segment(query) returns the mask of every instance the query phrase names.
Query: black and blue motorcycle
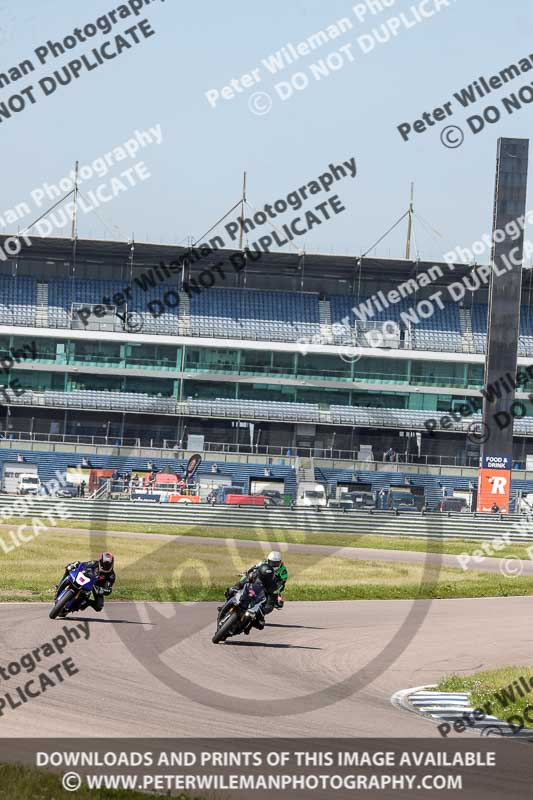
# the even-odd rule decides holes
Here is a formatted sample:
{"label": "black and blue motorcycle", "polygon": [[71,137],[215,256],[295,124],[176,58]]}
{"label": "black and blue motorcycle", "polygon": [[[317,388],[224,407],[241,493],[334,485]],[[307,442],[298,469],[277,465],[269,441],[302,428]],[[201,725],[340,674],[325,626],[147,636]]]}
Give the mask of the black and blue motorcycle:
{"label": "black and blue motorcycle", "polygon": [[263,584],[259,581],[254,582],[246,581],[242,587],[230,597],[220,609],[217,621],[217,629],[212,639],[213,643],[217,644],[232,636],[249,632],[256,619],[264,619],[263,608],[266,602],[266,596]]}
{"label": "black and blue motorcycle", "polygon": [[65,616],[67,613],[77,611],[85,600],[90,597],[91,593],[97,582],[98,577],[86,562],[81,562],[77,567],[70,571],[62,580],[58,586],[53,608],[49,613],[50,619],[54,619],[59,615]]}

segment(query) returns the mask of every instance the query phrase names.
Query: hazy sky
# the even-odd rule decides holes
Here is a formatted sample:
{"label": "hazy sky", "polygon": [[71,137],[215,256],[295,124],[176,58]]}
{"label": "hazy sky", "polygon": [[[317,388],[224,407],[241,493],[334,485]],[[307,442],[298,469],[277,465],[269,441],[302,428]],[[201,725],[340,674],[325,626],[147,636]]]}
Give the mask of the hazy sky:
{"label": "hazy sky", "polygon": [[[202,234],[239,199],[243,170],[248,172],[248,197],[256,209],[316,179],[332,163],[356,158],[358,176],[338,182],[335,189],[347,209],[297,241],[309,252],[356,254],[367,249],[407,208],[410,182],[415,181],[415,208],[442,235],[440,239],[419,224],[415,229],[421,257],[435,259],[457,245],[467,246],[491,227],[496,144],[499,136],[527,137],[533,128],[533,103],[510,115],[500,101],[533,81],[532,69],[465,110],[452,95],[480,76],[489,77],[532,54],[531,5],[525,0],[510,0],[505,4],[467,0],[425,0],[424,12],[441,3],[441,10],[417,24],[421,0],[383,0],[381,13],[363,15],[363,5],[339,0],[272,0],[268,3],[153,0],[138,17],[119,20],[108,35],[101,33],[41,66],[34,51],[49,40],[57,41],[121,5],[110,0],[81,4],[58,0],[9,0],[1,4],[2,73],[29,58],[37,69],[0,90],[0,104],[32,84],[36,103],[0,123],[3,151],[0,214],[25,201],[38,216],[29,194],[45,182],[54,183],[70,171],[76,159],[86,165],[126,141],[135,131],[161,125],[163,143],[145,147],[140,155],[151,175],[98,210],[109,229],[93,214],[79,216],[79,235],[120,239],[134,232],[136,240],[177,243]],[[84,68],[78,79],[46,98],[37,82],[110,38],[113,51],[115,36],[146,17],[155,34],[90,72]],[[289,43],[295,46],[346,17],[353,27],[272,76],[263,61]],[[449,101],[454,114],[404,143],[396,128]],[[230,99],[220,99],[213,109],[206,98],[206,91],[218,90],[255,69],[260,81]],[[499,107],[502,119],[474,136],[465,119],[490,105]],[[400,256],[404,249],[405,225],[377,248],[377,255]],[[278,84],[299,72],[307,77],[310,85],[282,101]],[[462,127],[465,137],[462,147],[447,149],[440,141],[441,130],[450,123]],[[331,56],[332,74],[316,81],[310,66],[345,47],[342,56]],[[136,162],[130,159],[115,166],[108,176],[85,182],[84,191],[94,189]],[[383,26],[403,13],[395,38],[376,44],[373,31],[384,39]],[[306,210],[325,199],[323,191],[305,205]],[[302,213],[291,211],[278,221],[287,222]]]}

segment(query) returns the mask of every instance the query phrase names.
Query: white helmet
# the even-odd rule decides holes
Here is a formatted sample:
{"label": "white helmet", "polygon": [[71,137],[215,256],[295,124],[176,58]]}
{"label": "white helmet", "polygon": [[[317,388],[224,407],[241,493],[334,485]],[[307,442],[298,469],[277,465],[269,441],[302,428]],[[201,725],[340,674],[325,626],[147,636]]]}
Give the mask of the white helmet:
{"label": "white helmet", "polygon": [[267,560],[269,564],[272,568],[277,569],[282,565],[283,561],[281,553],[278,551],[273,551],[268,554]]}

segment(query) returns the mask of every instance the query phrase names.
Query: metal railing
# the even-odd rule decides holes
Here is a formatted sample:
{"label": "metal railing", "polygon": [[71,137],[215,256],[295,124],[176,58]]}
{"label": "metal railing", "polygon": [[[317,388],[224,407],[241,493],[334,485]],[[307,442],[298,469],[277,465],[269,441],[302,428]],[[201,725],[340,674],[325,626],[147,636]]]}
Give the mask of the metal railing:
{"label": "metal railing", "polygon": [[[368,463],[369,470],[375,470],[380,468],[389,469],[394,465],[436,467],[479,467],[479,456],[458,456],[427,454],[422,455],[397,453],[393,463],[382,459],[364,460],[359,457],[358,451],[335,448],[321,448],[293,447],[270,445],[249,445],[224,442],[204,442],[203,453],[212,456],[211,460],[228,455],[242,455],[289,459],[300,457],[337,462]],[[82,445],[157,451],[164,454],[160,457],[185,457],[189,451],[177,440],[160,437],[121,437],[110,435],[84,435],[58,434],[18,431],[0,432],[0,441],[41,443]],[[526,461],[517,459],[513,463],[515,469],[525,469]]]}
{"label": "metal railing", "polygon": [[84,444],[94,446],[100,445],[118,447],[139,448],[144,446],[140,437],[120,437],[109,435],[81,435],[59,434],[19,431],[0,431],[0,441],[10,441],[33,442],[63,444]]}
{"label": "metal railing", "polygon": [[[245,327],[237,336],[218,327],[209,332],[195,328],[195,333],[182,333],[178,327],[183,320],[176,315],[176,323],[163,328],[161,324],[151,320],[150,315],[142,311],[142,326],[138,333],[167,336],[186,336],[193,339],[202,338],[214,338],[224,340],[244,339],[248,341],[257,341],[265,344],[278,342],[295,344],[310,337],[299,331],[295,331],[293,337],[285,335],[267,337],[255,335]],[[68,325],[62,324],[58,321],[47,326],[48,330],[70,331],[83,330],[89,334],[97,332],[118,332],[127,335],[132,334],[125,322],[110,321],[102,322],[92,317],[87,327],[71,319]],[[371,346],[362,336],[351,330],[349,334],[345,334],[341,339],[330,336],[323,337],[322,343],[334,347],[357,347],[370,350]],[[403,341],[398,341],[397,351],[412,350],[432,352],[456,352],[453,346],[440,342],[425,342],[423,347],[417,347],[409,336]],[[15,320],[14,316],[5,311],[0,313],[0,324],[24,329],[37,326],[36,320]],[[463,348],[461,352],[465,354],[484,354],[485,349],[475,344],[469,346],[464,340]],[[533,349],[525,342],[521,340],[519,356],[533,356]],[[382,323],[374,323],[378,329]],[[194,316],[190,321],[194,325]],[[457,331],[449,331],[458,335]],[[317,323],[317,336],[319,324]]]}
{"label": "metal railing", "polygon": [[[506,535],[511,542],[533,541],[533,532],[513,531],[513,524],[524,518],[514,514],[502,515],[457,513],[452,514],[409,512],[349,510],[277,507],[226,506],[222,505],[165,503],[145,504],[122,500],[63,499],[62,503],[68,508],[70,519],[91,520],[91,530],[106,530],[109,522],[122,524],[121,530],[127,531],[130,524],[163,524],[197,526],[206,530],[217,527],[252,529],[257,528],[262,538],[269,539],[268,530],[302,531],[319,533],[324,536],[331,534],[353,535],[355,544],[358,536],[379,533],[385,535],[398,535],[424,539],[449,539],[488,540]],[[51,498],[35,498],[24,516],[45,516],[56,501]],[[19,499],[15,496],[2,495],[2,508],[10,509]],[[67,519],[62,525],[69,527]]]}

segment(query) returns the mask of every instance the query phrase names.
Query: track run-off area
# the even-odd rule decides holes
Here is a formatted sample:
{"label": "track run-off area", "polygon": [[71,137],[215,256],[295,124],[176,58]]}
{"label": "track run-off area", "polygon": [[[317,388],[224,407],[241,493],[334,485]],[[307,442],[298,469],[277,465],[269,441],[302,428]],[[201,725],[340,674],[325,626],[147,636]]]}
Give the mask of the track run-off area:
{"label": "track run-off area", "polygon": [[[402,689],[433,684],[449,673],[467,674],[504,665],[530,663],[531,645],[528,634],[533,598],[517,596],[452,599],[420,599],[287,601],[284,609],[269,616],[265,630],[233,638],[218,646],[212,644],[216,615],[216,602],[146,602],[110,599],[100,615],[90,609],[53,622],[48,618],[51,602],[5,602],[0,604],[1,665],[24,663],[15,676],[3,672],[0,681],[0,737],[61,737],[76,729],[85,736],[256,737],[259,725],[265,735],[295,737],[425,737],[437,735],[434,723],[391,706],[391,695]],[[67,537],[82,537],[87,542],[107,536],[121,542],[156,540],[179,560],[180,546],[194,546],[199,556],[208,549],[226,545],[251,562],[254,549],[272,549],[268,541],[75,528],[53,531],[61,540],[61,552],[75,556]],[[355,561],[425,565],[459,569],[458,555],[358,547],[293,543],[279,544],[290,570],[291,557],[306,554]],[[62,654],[43,655],[33,664],[23,657],[59,637],[66,639]],[[468,565],[468,569],[489,573],[501,572],[502,558],[487,558]],[[65,659],[70,659],[69,674],[48,672]],[[36,692],[42,672],[50,676],[53,683]],[[533,562],[523,561],[523,576],[533,575]],[[119,566],[116,594],[119,598],[121,571]],[[65,629],[79,631],[67,637]],[[33,679],[29,693],[23,689]]]}
{"label": "track run-off area", "polygon": [[[21,660],[25,654],[86,621],[89,633],[67,644],[62,655],[42,659],[33,672],[21,671],[17,676],[1,682],[2,695],[68,657],[79,671],[13,709],[7,704],[0,718],[1,737],[60,736],[80,730],[80,713],[84,736],[257,736],[258,724],[265,734],[277,736],[425,737],[437,734],[431,722],[392,707],[390,696],[399,689],[432,684],[451,672],[469,673],[509,663],[528,663],[531,652],[530,635],[531,597],[430,600],[291,602],[270,617],[266,629],[216,646],[211,643],[216,612],[215,603],[159,603],[109,602],[100,616],[89,610],[55,622],[48,619],[49,603],[5,603],[0,606],[2,665]],[[425,604],[424,614],[407,623],[407,644],[392,660],[387,648],[417,605]],[[272,717],[265,718],[262,708],[270,706]],[[307,695],[311,702],[298,703]]]}

